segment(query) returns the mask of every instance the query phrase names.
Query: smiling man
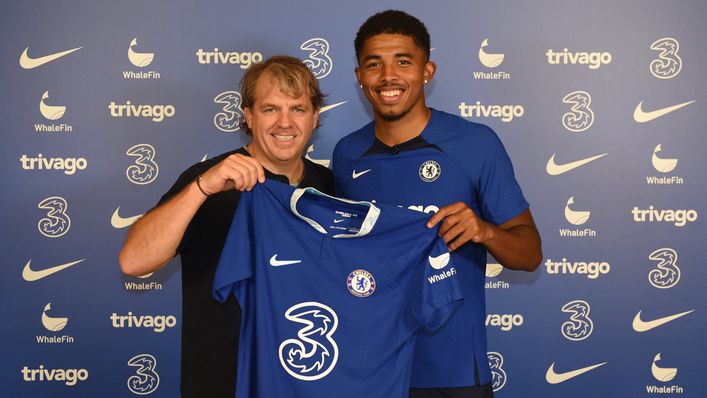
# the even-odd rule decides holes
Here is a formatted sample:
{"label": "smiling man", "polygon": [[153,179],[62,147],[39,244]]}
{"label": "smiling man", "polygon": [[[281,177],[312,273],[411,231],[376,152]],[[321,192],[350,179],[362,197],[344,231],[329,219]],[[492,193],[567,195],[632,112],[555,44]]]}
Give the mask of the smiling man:
{"label": "smiling man", "polygon": [[235,393],[237,352],[241,314],[238,304],[232,296],[223,305],[213,299],[211,291],[215,270],[242,191],[252,189],[256,182],[271,178],[294,186],[313,187],[330,195],[334,189],[330,171],[303,158],[302,154],[317,124],[323,97],[316,79],[306,65],[293,57],[275,56],[260,64],[253,64],[244,75],[241,84],[245,121],[241,127],[253,138],[248,145],[194,165],[184,172],[155,208],[151,210],[131,228],[119,256],[120,267],[127,274],[137,276],[158,270],[177,254],[181,254],[183,303],[182,320],[181,397],[233,397]]}
{"label": "smiling man", "polygon": [[355,70],[360,87],[373,108],[374,121],[345,137],[336,146],[333,159],[337,195],[357,200],[376,200],[427,212],[436,212],[427,223],[430,228],[441,224],[439,232],[453,253],[465,298],[464,305],[441,330],[431,334],[422,333],[418,336],[413,366],[410,397],[489,397],[493,395],[491,374],[486,354],[484,273],[488,251],[505,267],[533,271],[542,259],[540,239],[527,203],[515,178],[511,162],[500,140],[490,128],[428,107],[425,102],[424,87],[435,77],[436,65],[430,61],[430,37],[423,23],[404,12],[390,10],[371,16],[359,29],[354,43],[359,66]]}

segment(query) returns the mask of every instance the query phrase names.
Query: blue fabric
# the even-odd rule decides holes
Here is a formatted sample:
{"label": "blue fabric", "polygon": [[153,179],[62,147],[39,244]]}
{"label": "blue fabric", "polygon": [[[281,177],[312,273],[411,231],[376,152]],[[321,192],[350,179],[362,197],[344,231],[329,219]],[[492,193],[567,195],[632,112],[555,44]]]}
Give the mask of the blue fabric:
{"label": "blue fabric", "polygon": [[214,281],[214,296],[221,302],[234,293],[244,310],[239,351],[237,397],[359,397],[364,396],[407,397],[415,338],[421,328],[432,330],[444,324],[462,300],[454,264],[442,239],[425,226],[426,216],[394,206],[350,202],[327,196],[311,188],[295,189],[287,185],[269,180],[243,194],[221,256]]}

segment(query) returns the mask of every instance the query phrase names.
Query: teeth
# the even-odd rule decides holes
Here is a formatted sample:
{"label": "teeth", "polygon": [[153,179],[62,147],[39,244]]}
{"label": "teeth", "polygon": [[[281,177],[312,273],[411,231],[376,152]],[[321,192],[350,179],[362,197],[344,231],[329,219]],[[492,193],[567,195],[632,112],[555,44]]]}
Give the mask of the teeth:
{"label": "teeth", "polygon": [[289,135],[282,135],[274,134],[274,136],[277,140],[284,141],[290,141],[294,140],[295,136]]}
{"label": "teeth", "polygon": [[388,90],[384,91],[381,91],[381,95],[385,97],[392,97],[397,96],[401,94],[401,90]]}

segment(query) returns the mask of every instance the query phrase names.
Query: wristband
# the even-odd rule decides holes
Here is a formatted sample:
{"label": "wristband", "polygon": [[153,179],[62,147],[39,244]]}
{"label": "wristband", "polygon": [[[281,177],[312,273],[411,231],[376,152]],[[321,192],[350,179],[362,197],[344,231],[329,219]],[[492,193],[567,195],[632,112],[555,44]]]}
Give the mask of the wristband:
{"label": "wristband", "polygon": [[201,192],[201,193],[207,197],[208,197],[212,196],[209,194],[201,187],[200,182],[202,176],[200,175],[198,175],[195,181],[198,188]]}

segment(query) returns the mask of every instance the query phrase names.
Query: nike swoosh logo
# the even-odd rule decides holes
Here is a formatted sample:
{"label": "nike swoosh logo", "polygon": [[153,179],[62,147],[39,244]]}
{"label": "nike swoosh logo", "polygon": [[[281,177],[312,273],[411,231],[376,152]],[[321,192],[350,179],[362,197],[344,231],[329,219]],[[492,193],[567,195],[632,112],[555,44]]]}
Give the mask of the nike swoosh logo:
{"label": "nike swoosh logo", "polygon": [[301,260],[277,260],[277,253],[270,258],[270,265],[274,267],[281,266],[291,265],[294,264],[301,263]]}
{"label": "nike swoosh logo", "polygon": [[121,217],[119,214],[120,207],[118,207],[112,215],[111,220],[111,224],[114,228],[119,229],[127,227],[131,225],[139,219],[142,215],[142,214],[126,218]]}
{"label": "nike swoosh logo", "polygon": [[640,310],[634,318],[632,325],[635,332],[644,332],[665,324],[674,320],[690,313],[695,310],[688,311],[665,317],[646,322],[640,319],[641,312]]}
{"label": "nike swoosh logo", "polygon": [[437,269],[437,270],[445,268],[448,264],[450,259],[450,253],[448,252],[441,255],[435,257],[429,256],[428,255],[428,260],[432,268]]}
{"label": "nike swoosh logo", "polygon": [[359,178],[361,176],[372,170],[370,169],[368,169],[358,173],[354,169],[352,173],[352,178],[355,179]]}
{"label": "nike swoosh logo", "polygon": [[319,111],[320,114],[326,112],[335,108],[346,103],[348,101],[345,101],[322,107]]}
{"label": "nike swoosh logo", "polygon": [[561,383],[597,368],[606,364],[608,362],[605,362],[571,371],[562,373],[555,373],[554,367],[555,363],[553,362],[548,369],[546,373],[546,381],[551,384],[557,384]]}
{"label": "nike swoosh logo", "polygon": [[633,116],[635,121],[639,123],[645,123],[650,121],[686,106],[694,102],[694,100],[679,104],[659,109],[654,111],[646,112],[642,110],[643,101],[639,102],[639,103],[635,109]]}
{"label": "nike swoosh logo", "polygon": [[336,219],[335,218],[334,223],[340,223],[346,220],[340,219]]}
{"label": "nike swoosh logo", "polygon": [[603,154],[594,156],[576,161],[564,164],[559,165],[555,163],[555,154],[553,154],[547,163],[546,168],[547,173],[554,176],[562,174],[579,167],[589,163],[602,157],[607,155],[608,153]]}
{"label": "nike swoosh logo", "polygon": [[20,66],[25,69],[32,69],[40,66],[55,60],[78,50],[83,47],[80,47],[60,52],[37,58],[31,58],[27,55],[29,47],[27,47],[21,55],[19,62]]}
{"label": "nike swoosh logo", "polygon": [[36,281],[58,272],[77,264],[85,260],[86,259],[82,259],[77,261],[67,263],[51,267],[40,271],[36,271],[32,270],[30,266],[31,260],[27,262],[23,270],[22,275],[24,280],[30,282]]}

